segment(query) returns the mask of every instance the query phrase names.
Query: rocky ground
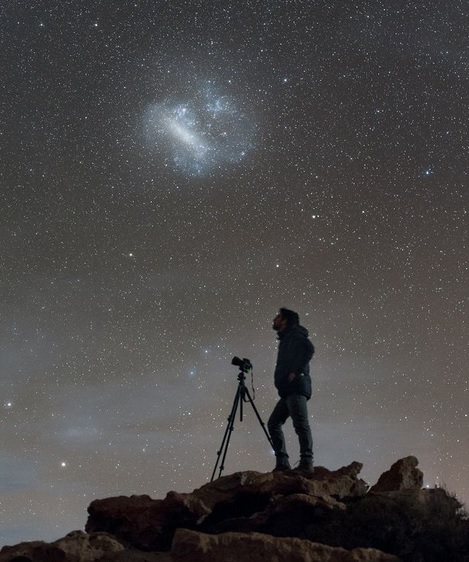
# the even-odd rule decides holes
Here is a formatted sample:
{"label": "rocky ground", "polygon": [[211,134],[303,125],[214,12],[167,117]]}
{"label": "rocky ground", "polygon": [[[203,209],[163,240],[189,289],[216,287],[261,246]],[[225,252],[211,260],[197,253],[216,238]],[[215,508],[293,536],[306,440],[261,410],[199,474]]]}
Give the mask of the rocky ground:
{"label": "rocky ground", "polygon": [[[440,547],[442,554],[436,560],[443,562],[450,549],[464,549],[468,530],[460,513],[461,504],[443,489],[422,489],[423,475],[414,456],[396,462],[371,488],[358,476],[363,466],[355,462],[334,472],[318,466],[311,476],[292,471],[272,473],[242,472],[222,477],[188,494],[169,492],[165,499],[153,499],[148,496],[116,497],[93,501],[88,509],[89,515],[84,531],[75,531],[52,544],[39,541],[4,547],[0,552],[0,562],[89,562],[93,561],[106,562],[266,562],[359,562],[428,562]],[[443,513],[452,526],[450,541],[447,528],[441,538],[431,525]],[[459,560],[452,555],[451,562]]]}

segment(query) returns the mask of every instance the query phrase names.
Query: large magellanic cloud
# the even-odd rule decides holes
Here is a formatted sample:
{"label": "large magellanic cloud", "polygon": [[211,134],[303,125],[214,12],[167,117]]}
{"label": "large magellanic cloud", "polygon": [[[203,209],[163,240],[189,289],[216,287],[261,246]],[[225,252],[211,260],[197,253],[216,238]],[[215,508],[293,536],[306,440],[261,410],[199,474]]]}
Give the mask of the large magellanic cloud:
{"label": "large magellanic cloud", "polygon": [[209,85],[196,90],[184,99],[169,98],[161,102],[150,104],[143,115],[143,127],[146,140],[151,152],[161,158],[165,164],[182,173],[192,176],[202,176],[223,171],[242,162],[254,145],[255,124],[237,101],[232,97],[221,93],[213,86]]}

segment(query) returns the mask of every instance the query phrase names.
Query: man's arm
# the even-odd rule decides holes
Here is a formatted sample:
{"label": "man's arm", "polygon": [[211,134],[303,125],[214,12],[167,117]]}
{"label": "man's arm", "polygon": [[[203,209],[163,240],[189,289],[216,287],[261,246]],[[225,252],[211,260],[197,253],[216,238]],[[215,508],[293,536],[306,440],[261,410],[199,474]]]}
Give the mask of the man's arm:
{"label": "man's arm", "polygon": [[299,335],[292,343],[290,351],[291,362],[289,368],[288,381],[291,382],[302,373],[304,366],[308,363],[311,358],[310,344],[306,337]]}

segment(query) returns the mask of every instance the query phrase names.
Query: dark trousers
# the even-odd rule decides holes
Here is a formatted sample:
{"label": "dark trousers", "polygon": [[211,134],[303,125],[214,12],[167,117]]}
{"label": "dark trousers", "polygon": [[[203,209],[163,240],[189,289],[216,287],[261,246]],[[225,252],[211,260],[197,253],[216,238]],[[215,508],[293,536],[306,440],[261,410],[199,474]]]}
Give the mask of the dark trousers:
{"label": "dark trousers", "polygon": [[284,398],[281,398],[277,403],[267,423],[270,435],[272,439],[274,450],[276,457],[288,459],[282,427],[288,418],[291,417],[295,431],[299,439],[301,461],[313,462],[313,442],[309,423],[307,407],[307,400],[305,396],[298,394],[292,394]]}

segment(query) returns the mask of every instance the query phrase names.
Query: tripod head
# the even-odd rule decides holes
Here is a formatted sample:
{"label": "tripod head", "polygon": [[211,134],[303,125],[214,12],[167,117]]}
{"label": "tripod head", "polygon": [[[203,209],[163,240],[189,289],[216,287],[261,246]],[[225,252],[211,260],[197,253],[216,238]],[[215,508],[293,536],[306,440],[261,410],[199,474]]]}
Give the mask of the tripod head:
{"label": "tripod head", "polygon": [[244,386],[244,382],[246,378],[246,373],[250,371],[253,367],[251,361],[246,358],[241,359],[235,356],[232,360],[232,365],[239,366],[238,380],[240,384]]}
{"label": "tripod head", "polygon": [[245,373],[241,370],[240,371],[238,374],[237,379],[240,383],[244,384],[246,377]]}

